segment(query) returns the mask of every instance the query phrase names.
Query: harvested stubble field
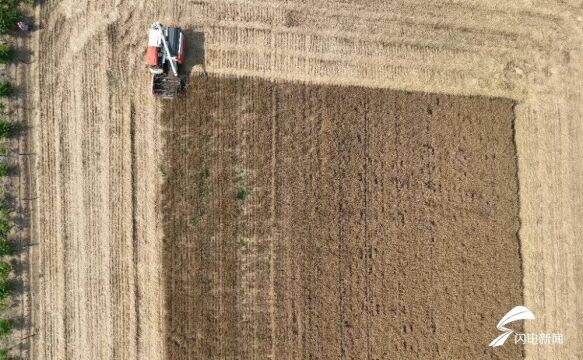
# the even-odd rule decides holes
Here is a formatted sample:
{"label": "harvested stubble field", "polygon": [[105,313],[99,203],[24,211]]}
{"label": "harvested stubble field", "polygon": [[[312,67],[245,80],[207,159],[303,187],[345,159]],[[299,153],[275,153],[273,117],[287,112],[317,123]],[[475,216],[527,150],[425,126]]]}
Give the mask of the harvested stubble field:
{"label": "harvested stubble field", "polygon": [[434,95],[362,88],[275,83],[254,78],[212,77],[194,80],[189,95],[164,109],[167,158],[162,162],[166,181],[163,187],[164,241],[167,317],[167,355],[169,359],[270,358],[375,359],[406,358],[522,358],[521,347],[511,346],[493,351],[485,345],[497,335],[492,319],[501,318],[502,311],[522,302],[522,274],[517,233],[519,227],[517,170],[513,134],[513,102],[507,99]]}

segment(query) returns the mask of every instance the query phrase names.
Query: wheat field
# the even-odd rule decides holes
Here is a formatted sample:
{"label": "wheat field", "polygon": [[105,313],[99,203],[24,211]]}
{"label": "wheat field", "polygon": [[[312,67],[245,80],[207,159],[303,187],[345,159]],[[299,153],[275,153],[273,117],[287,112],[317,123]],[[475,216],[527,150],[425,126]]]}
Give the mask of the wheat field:
{"label": "wheat field", "polygon": [[[583,284],[583,249],[578,245],[583,215],[582,179],[583,137],[581,98],[582,74],[583,6],[575,1],[388,1],[211,1],[47,0],[35,7],[39,29],[31,37],[30,105],[31,147],[37,155],[33,171],[36,181],[32,230],[40,245],[30,252],[32,274],[45,273],[43,279],[31,275],[33,337],[28,338],[33,359],[165,359],[166,301],[164,277],[162,195],[164,162],[167,146],[164,136],[166,104],[149,96],[149,77],[143,63],[145,40],[151,20],[183,27],[192,46],[187,65],[193,79],[203,72],[218,77],[252,77],[279,82],[368,87],[450,95],[499,97],[514,101],[515,144],[517,153],[523,303],[535,313],[537,320],[525,322],[525,332],[563,333],[563,346],[525,346],[526,359],[583,358],[583,306],[579,294]],[[491,319],[493,330],[498,319]]]}

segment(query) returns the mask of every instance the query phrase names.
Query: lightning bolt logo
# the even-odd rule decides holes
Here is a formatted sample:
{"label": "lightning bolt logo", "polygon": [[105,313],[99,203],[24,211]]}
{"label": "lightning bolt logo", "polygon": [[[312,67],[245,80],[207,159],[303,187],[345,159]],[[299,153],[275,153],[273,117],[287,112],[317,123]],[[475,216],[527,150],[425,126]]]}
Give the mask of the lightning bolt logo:
{"label": "lightning bolt logo", "polygon": [[503,333],[490,342],[489,347],[497,347],[503,345],[507,339],[513,332],[513,330],[506,328],[505,325],[512,322],[520,320],[531,320],[535,319],[534,314],[527,308],[523,306],[516,306],[507,313],[502,318],[497,325],[497,329]]}

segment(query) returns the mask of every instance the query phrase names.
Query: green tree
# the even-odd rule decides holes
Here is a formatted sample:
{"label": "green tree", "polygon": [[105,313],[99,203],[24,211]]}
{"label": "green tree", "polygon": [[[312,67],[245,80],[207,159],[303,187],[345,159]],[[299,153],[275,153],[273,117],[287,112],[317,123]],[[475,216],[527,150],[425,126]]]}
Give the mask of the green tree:
{"label": "green tree", "polygon": [[26,2],[26,0],[0,0],[0,4],[3,8],[5,7],[14,8],[18,7],[21,3]]}
{"label": "green tree", "polygon": [[8,176],[12,170],[12,166],[11,166],[7,164],[0,164],[0,178]]}
{"label": "green tree", "polygon": [[9,256],[13,255],[14,252],[13,247],[9,241],[4,238],[5,239],[0,239],[0,257],[5,256]]}
{"label": "green tree", "polygon": [[0,3],[0,34],[5,34],[17,28],[17,23],[22,19],[22,15],[18,8],[20,1],[18,0],[2,0]]}
{"label": "green tree", "polygon": [[9,335],[12,331],[12,322],[9,320],[5,319],[1,319],[0,322],[0,336],[5,336]]}
{"label": "green tree", "polygon": [[6,281],[0,281],[0,304],[4,304],[4,301],[11,295],[12,289],[10,282]]}
{"label": "green tree", "polygon": [[8,97],[13,95],[15,91],[15,88],[8,82],[3,82],[5,83],[0,83],[0,97]]}
{"label": "green tree", "polygon": [[13,225],[11,220],[10,213],[4,208],[0,208],[0,236],[1,236],[5,239],[8,234],[12,228]]}
{"label": "green tree", "polygon": [[9,358],[9,350],[5,348],[1,348],[3,349],[0,349],[0,360],[8,360]]}
{"label": "green tree", "polygon": [[12,124],[2,118],[0,118],[0,138],[1,138],[5,139],[10,137],[12,132]]}
{"label": "green tree", "polygon": [[14,59],[15,53],[14,49],[12,46],[5,44],[0,44],[0,63],[5,64],[10,62]]}
{"label": "green tree", "polygon": [[3,118],[1,114],[0,115],[0,139],[6,139],[17,135],[23,131],[22,127],[20,123],[12,123]]}
{"label": "green tree", "polygon": [[0,262],[0,281],[5,282],[7,281],[9,275],[12,270],[12,266],[9,263],[5,262]]}

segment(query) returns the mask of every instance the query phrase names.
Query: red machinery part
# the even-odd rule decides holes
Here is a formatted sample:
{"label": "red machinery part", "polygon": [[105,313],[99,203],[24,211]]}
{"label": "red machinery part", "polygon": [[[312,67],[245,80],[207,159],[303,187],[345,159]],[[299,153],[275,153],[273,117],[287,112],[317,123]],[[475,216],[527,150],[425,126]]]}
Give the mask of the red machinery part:
{"label": "red machinery part", "polygon": [[147,48],[146,61],[147,65],[151,67],[157,67],[158,65],[158,48],[156,47],[149,47]]}
{"label": "red machinery part", "polygon": [[177,62],[179,64],[183,64],[185,59],[184,50],[184,37],[182,32],[180,29],[180,42],[178,51]]}

